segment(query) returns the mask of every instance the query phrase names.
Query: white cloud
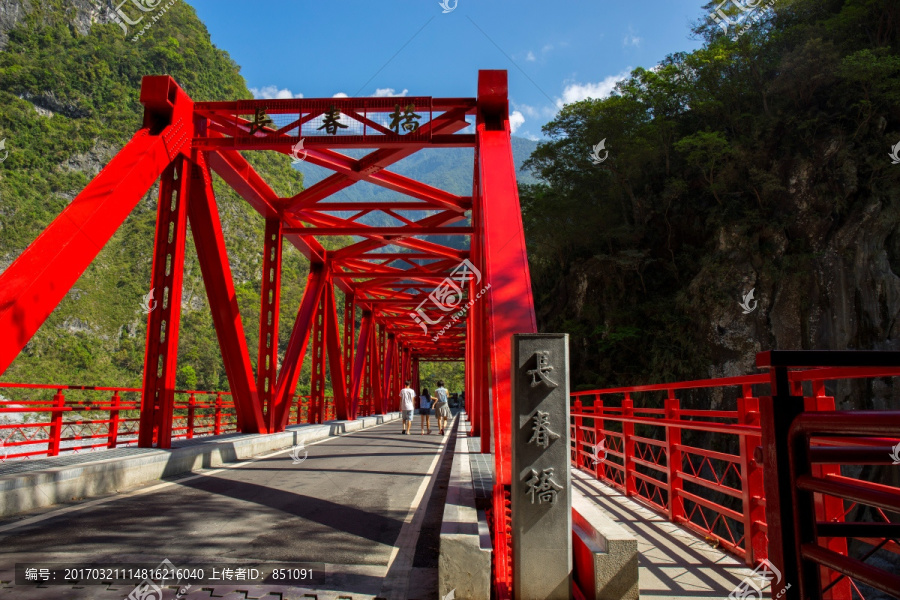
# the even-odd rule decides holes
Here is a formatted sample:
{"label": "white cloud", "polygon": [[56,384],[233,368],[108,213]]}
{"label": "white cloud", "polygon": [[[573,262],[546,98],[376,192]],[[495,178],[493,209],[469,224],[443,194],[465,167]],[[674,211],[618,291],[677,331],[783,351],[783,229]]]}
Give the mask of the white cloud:
{"label": "white cloud", "polygon": [[534,53],[532,51],[528,51],[527,55],[526,56],[526,61],[532,62],[536,61],[536,57]]}
{"label": "white cloud", "polygon": [[590,98],[599,99],[607,97],[613,92],[617,83],[627,78],[630,74],[630,68],[618,74],[609,76],[600,82],[583,84],[579,83],[573,83],[566,86],[563,92],[562,103],[569,104]]}
{"label": "white cloud", "polygon": [[545,54],[550,51],[554,48],[553,44],[546,44],[542,49],[542,53],[546,53]]}
{"label": "white cloud", "polygon": [[302,93],[294,95],[291,90],[286,88],[280,89],[275,85],[271,85],[260,88],[249,88],[255,99],[281,99],[304,98]]}
{"label": "white cloud", "polygon": [[632,46],[639,47],[643,39],[630,33],[624,37],[623,42],[623,46]]}
{"label": "white cloud", "polygon": [[546,104],[538,108],[525,104],[521,104],[511,100],[511,105],[514,110],[522,113],[526,118],[538,120],[551,118],[555,116],[557,111],[555,108]]}
{"label": "white cloud", "polygon": [[519,127],[524,124],[525,120],[524,115],[520,111],[516,110],[510,114],[509,118],[511,133],[515,133]]}
{"label": "white cloud", "polygon": [[404,89],[404,90],[398,94],[394,88],[377,88],[372,97],[397,97],[395,96],[404,97],[408,95],[408,89]]}
{"label": "white cloud", "polygon": [[345,98],[349,97],[348,94],[344,93],[345,92],[340,92],[333,95],[333,98]]}

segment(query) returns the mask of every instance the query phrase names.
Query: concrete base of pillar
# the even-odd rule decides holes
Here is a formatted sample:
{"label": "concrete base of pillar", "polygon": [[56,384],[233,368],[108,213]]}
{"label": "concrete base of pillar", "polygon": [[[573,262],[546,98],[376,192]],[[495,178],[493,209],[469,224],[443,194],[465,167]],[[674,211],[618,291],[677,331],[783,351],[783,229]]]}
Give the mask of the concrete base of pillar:
{"label": "concrete base of pillar", "polygon": [[596,504],[573,487],[572,501],[573,519],[574,573],[576,583],[587,600],[637,600],[639,596],[639,567],[637,538],[603,513]]}

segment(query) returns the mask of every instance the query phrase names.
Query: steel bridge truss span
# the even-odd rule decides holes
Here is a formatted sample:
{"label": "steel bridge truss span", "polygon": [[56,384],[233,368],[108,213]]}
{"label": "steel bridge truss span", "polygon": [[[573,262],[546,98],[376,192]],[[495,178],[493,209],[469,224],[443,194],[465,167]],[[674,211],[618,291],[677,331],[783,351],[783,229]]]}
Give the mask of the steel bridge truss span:
{"label": "steel bridge truss span", "polygon": [[[466,360],[466,409],[485,452],[494,451],[498,503],[507,498],[510,481],[510,335],[534,332],[536,327],[511,145],[506,71],[480,71],[477,98],[433,98],[429,97],[262,100],[194,103],[169,76],[144,77],[141,94],[145,112],[143,128],[0,277],[0,375],[9,366],[151,186],[160,180],[157,223],[150,288],[159,304],[148,315],[143,386],[122,403],[118,390],[100,406],[111,418],[95,419],[83,448],[129,443],[168,448],[174,439],[233,429],[248,433],[278,432],[295,421],[318,422],[331,418],[346,419],[398,409],[399,391],[406,379],[418,387],[419,362],[434,360]],[[219,394],[213,406],[175,390],[182,284],[188,224],[194,241],[230,389],[226,409]],[[256,365],[249,355],[212,184],[213,172],[238,193],[264,220],[261,303]],[[424,148],[474,148],[472,195],[455,194],[396,173],[392,166]],[[280,197],[241,154],[247,151],[272,151],[334,171],[329,177],[290,197]],[[286,241],[310,261],[310,273],[279,368],[281,265]],[[35,406],[50,417],[44,431],[48,447],[35,453],[58,454],[67,438],[65,414],[81,410],[59,389],[53,401]],[[499,597],[509,593],[509,540],[506,510],[497,510],[493,524]],[[403,201],[356,203],[327,201],[331,196],[361,181],[402,194]],[[309,402],[299,401],[296,389],[306,355],[313,365]],[[392,226],[370,226],[373,212],[390,217]],[[322,239],[354,235],[353,242],[338,248]],[[342,149],[368,148],[366,155],[354,159]]]}

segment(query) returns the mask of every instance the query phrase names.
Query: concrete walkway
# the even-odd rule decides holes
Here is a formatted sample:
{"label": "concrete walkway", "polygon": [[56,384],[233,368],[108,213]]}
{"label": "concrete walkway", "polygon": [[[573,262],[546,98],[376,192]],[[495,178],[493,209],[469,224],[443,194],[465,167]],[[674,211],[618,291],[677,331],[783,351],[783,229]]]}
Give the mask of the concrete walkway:
{"label": "concrete walkway", "polygon": [[[440,489],[434,490],[449,456],[446,436],[400,435],[400,422],[394,422],[308,444],[295,461],[287,449],[161,483],[156,482],[131,491],[26,513],[0,521],[0,598],[94,600],[125,599],[135,587],[103,585],[22,587],[13,585],[15,563],[86,565],[137,563],[153,568],[166,558],[177,568],[203,567],[208,571],[214,566],[270,569],[276,566],[311,567],[312,580],[294,585],[252,585],[227,582],[190,585],[179,598],[275,599],[429,599],[437,597],[436,562],[429,562],[435,540],[419,532],[438,528],[444,505]],[[175,598],[179,587],[173,585],[162,598]]]}
{"label": "concrete walkway", "polygon": [[705,598],[726,600],[729,595],[752,571],[737,559],[714,548],[697,536],[669,522],[661,515],[626,497],[619,491],[598,481],[585,473],[573,469],[573,485],[600,505],[603,510],[637,537],[640,556],[640,598],[692,599]]}

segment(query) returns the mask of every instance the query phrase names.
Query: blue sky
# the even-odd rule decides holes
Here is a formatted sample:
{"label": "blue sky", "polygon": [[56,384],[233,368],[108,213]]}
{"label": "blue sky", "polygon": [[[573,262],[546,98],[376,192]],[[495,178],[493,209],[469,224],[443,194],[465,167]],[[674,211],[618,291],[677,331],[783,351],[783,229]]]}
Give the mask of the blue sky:
{"label": "blue sky", "polygon": [[[701,43],[690,36],[690,25],[703,16],[702,0],[574,0],[550,2],[531,0],[459,0],[453,10],[445,14],[438,0],[351,0],[344,2],[315,2],[311,0],[271,0],[249,3],[244,0],[189,0],[209,29],[214,44],[230,53],[257,97],[331,97],[339,93],[352,96],[391,95],[416,95],[440,97],[475,97],[478,69],[507,69],[510,75],[511,121],[516,134],[534,139],[541,136],[541,126],[554,116],[556,103],[606,95],[616,80],[636,66],[651,67],[672,52],[695,50]],[[444,0],[450,8],[456,0]]]}

